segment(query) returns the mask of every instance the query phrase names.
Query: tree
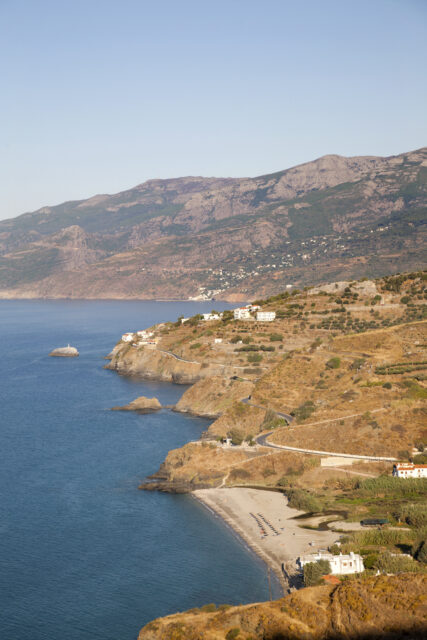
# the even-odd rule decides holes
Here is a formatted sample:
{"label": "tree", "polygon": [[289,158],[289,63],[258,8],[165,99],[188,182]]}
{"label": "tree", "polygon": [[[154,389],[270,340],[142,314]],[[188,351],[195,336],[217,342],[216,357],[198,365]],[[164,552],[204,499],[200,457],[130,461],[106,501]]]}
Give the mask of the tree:
{"label": "tree", "polygon": [[423,563],[423,564],[427,564],[427,540],[423,540],[420,544],[416,552],[415,557],[417,561]]}
{"label": "tree", "polygon": [[228,435],[231,439],[233,445],[241,445],[243,441],[243,433],[238,429],[233,428],[229,431]]}
{"label": "tree", "polygon": [[320,583],[323,575],[331,574],[331,567],[329,561],[322,559],[315,562],[311,562],[304,565],[304,586],[314,586]]}

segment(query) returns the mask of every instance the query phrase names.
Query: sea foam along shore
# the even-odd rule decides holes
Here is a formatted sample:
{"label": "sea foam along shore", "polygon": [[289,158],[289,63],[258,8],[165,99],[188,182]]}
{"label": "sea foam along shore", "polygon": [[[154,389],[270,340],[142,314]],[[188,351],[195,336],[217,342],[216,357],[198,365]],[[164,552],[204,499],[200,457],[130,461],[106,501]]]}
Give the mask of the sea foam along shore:
{"label": "sea foam along shore", "polygon": [[[285,496],[279,492],[258,489],[237,487],[229,488],[222,487],[211,489],[202,489],[194,491],[192,495],[224,520],[243,540],[275,573],[284,589],[288,588],[289,584],[282,569],[283,565],[288,573],[295,571],[295,561],[298,556],[332,544],[337,538],[337,534],[331,531],[315,531],[301,528],[295,517],[304,513],[289,507]],[[267,535],[262,534],[261,527],[262,526]]]}

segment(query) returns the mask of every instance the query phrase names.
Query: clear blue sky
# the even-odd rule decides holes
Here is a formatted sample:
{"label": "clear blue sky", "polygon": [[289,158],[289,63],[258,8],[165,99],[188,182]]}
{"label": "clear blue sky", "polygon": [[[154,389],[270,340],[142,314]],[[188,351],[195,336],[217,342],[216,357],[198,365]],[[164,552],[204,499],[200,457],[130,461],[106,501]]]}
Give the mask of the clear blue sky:
{"label": "clear blue sky", "polygon": [[330,153],[349,155],[390,155],[427,145],[427,0],[0,0],[0,219],[50,204],[128,188],[150,178],[165,178],[185,175],[252,176],[278,170]]}

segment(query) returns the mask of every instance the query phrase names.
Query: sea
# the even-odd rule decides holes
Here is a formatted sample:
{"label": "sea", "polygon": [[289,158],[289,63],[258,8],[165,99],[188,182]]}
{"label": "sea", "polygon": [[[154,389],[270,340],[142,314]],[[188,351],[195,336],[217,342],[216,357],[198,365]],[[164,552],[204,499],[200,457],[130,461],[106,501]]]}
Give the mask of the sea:
{"label": "sea", "polygon": [[[175,404],[187,387],[121,376],[104,368],[106,356],[124,332],[143,329],[159,322],[230,307],[224,303],[125,301],[0,301],[0,455],[0,639],[5,640],[135,640],[141,627],[153,618],[211,603],[237,604],[269,599],[267,568],[221,520],[190,496],[138,491],[138,484],[157,469],[169,451],[199,437],[210,421],[166,410],[147,415],[110,411],[111,406],[123,405],[141,395],[156,397],[165,405]],[[79,358],[49,358],[51,349],[69,344],[80,350]],[[273,596],[280,597],[280,587],[273,578]]]}

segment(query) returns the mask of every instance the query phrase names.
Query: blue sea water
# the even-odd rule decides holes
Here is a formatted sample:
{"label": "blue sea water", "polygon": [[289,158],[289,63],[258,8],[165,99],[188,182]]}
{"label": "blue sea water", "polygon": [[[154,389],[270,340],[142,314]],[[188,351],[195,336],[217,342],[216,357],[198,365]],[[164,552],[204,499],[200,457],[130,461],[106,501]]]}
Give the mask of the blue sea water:
{"label": "blue sea water", "polygon": [[[134,640],[143,624],[156,617],[212,602],[245,603],[269,598],[265,566],[234,537],[224,524],[190,496],[140,492],[136,486],[157,469],[169,450],[199,437],[208,421],[164,410],[146,415],[109,411],[110,406],[124,404],[140,395],[157,396],[164,405],[176,402],[186,387],[127,378],[103,369],[104,358],[124,331],[141,329],[162,321],[212,310],[212,303],[176,303],[112,301],[0,301],[0,343],[1,365],[0,404],[1,497],[0,510],[0,634],[1,640],[56,640]],[[80,358],[48,358],[51,349],[69,343],[80,350]],[[227,307],[215,302],[216,309]]]}

